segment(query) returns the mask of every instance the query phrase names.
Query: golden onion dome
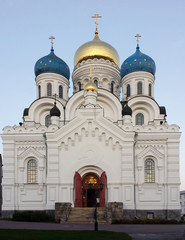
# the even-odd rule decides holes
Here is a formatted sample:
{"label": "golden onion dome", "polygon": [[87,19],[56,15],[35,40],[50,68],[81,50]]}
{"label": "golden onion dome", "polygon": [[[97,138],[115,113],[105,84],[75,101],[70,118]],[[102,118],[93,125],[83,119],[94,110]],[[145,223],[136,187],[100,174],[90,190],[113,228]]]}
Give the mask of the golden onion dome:
{"label": "golden onion dome", "polygon": [[84,89],[84,91],[88,92],[88,91],[92,90],[90,91],[94,91],[98,92],[97,86],[90,80],[86,85]]}
{"label": "golden onion dome", "polygon": [[86,43],[79,47],[75,54],[74,59],[74,66],[75,66],[80,62],[84,60],[95,58],[101,58],[108,59],[118,65],[119,65],[119,56],[116,50],[109,44],[105,42],[100,40],[98,36],[98,31],[96,31],[95,34],[95,36],[93,40]]}

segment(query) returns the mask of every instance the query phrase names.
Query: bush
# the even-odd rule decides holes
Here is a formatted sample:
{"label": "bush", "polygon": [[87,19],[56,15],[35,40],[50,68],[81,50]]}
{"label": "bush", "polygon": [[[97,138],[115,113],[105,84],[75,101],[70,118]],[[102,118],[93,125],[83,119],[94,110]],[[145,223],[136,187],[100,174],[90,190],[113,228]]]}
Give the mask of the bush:
{"label": "bush", "polygon": [[181,221],[178,221],[174,219],[169,220],[165,219],[150,219],[144,218],[140,218],[138,219],[128,219],[116,220],[111,223],[114,224],[175,224],[184,223],[180,220]]}
{"label": "bush", "polygon": [[36,222],[50,222],[51,220],[50,216],[45,212],[43,211],[15,211],[15,213],[13,215],[13,220],[15,221],[19,221]]}

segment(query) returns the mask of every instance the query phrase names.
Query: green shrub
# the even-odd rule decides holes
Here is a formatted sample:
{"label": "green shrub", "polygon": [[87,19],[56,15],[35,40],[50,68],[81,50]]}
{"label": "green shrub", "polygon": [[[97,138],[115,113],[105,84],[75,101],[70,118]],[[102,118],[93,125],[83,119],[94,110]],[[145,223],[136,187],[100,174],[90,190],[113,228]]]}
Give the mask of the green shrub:
{"label": "green shrub", "polygon": [[15,221],[19,221],[36,222],[47,222],[51,221],[51,218],[50,217],[46,212],[42,211],[15,211],[15,213],[13,215],[13,220]]}
{"label": "green shrub", "polygon": [[140,218],[136,219],[128,219],[116,220],[111,223],[114,224],[176,224],[183,223],[182,221],[178,221],[174,219],[169,220],[165,219],[151,219],[143,218]]}

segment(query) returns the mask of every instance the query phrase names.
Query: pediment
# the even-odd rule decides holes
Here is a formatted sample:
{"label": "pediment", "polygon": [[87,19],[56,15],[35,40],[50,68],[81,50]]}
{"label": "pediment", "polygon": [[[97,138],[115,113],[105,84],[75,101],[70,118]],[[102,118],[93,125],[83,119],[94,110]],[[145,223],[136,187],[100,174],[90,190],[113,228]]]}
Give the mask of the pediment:
{"label": "pediment", "polygon": [[152,146],[149,146],[146,148],[141,152],[137,155],[138,160],[139,158],[143,158],[147,156],[155,156],[157,159],[162,158],[163,158],[163,154],[157,150],[157,149]]}
{"label": "pediment", "polygon": [[119,146],[123,146],[123,143],[129,139],[131,142],[133,139],[133,134],[135,133],[129,135],[129,137],[127,134],[124,130],[117,126],[113,123],[102,116],[102,109],[99,109],[99,113],[98,114],[98,109],[96,109],[96,116],[95,114],[93,108],[92,111],[92,115],[90,114],[86,115],[83,111],[81,116],[79,112],[79,115],[77,117],[54,133],[52,134],[48,133],[47,136],[48,141],[57,141],[57,145],[60,147],[65,147],[63,148],[67,149],[71,146],[75,145],[78,141],[90,141],[88,140],[94,137],[99,141],[104,141],[106,146],[111,146],[114,148],[113,149],[118,147]]}
{"label": "pediment", "polygon": [[138,166],[142,166],[143,164],[143,162],[146,158],[151,157],[156,159],[158,163],[158,166],[162,166],[163,164],[164,154],[163,154],[156,149],[156,148],[152,146],[149,146],[146,148],[138,154],[137,153],[136,158],[138,162]]}
{"label": "pediment", "polygon": [[40,153],[32,147],[30,147],[28,148],[20,154],[18,155],[18,159],[20,160],[25,159],[29,157],[33,157],[39,159],[44,159],[45,156]]}

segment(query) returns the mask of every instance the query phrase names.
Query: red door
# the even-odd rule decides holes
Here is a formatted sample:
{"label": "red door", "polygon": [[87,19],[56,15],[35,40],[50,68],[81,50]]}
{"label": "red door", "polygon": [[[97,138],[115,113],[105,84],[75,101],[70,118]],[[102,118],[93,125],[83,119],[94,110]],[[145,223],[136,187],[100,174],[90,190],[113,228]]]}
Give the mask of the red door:
{"label": "red door", "polygon": [[[75,172],[75,203],[75,207],[82,207],[82,184],[82,179],[79,173],[77,172]],[[99,206],[101,207],[105,207],[105,198],[107,183],[107,179],[106,174],[104,171],[101,175],[100,180],[99,178],[99,183],[104,183],[103,188],[100,192],[99,190],[100,196],[100,201]],[[87,191],[89,190],[84,187],[86,186],[83,186],[85,191],[86,191],[86,199],[87,197]],[[84,200],[83,202],[86,202],[86,204],[83,204],[83,207],[86,207],[87,204],[87,198],[86,201]],[[92,173],[89,173],[89,176],[87,175],[86,177],[91,177]],[[95,190],[98,186],[98,180],[95,188],[94,186],[94,188]],[[91,190],[93,190],[92,188]]]}
{"label": "red door", "polygon": [[105,196],[106,190],[107,180],[105,170],[101,175],[100,179],[100,183],[103,183],[104,184],[103,188],[100,192],[100,207],[105,207]]}
{"label": "red door", "polygon": [[[92,172],[90,172],[86,174],[82,177],[83,195],[82,206],[85,207],[95,207],[96,205],[96,198],[98,194],[99,178],[100,177],[96,174]],[[90,188],[89,185],[89,184],[92,184]]]}
{"label": "red door", "polygon": [[82,207],[82,183],[80,174],[77,172],[75,172],[75,207]]}

